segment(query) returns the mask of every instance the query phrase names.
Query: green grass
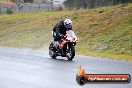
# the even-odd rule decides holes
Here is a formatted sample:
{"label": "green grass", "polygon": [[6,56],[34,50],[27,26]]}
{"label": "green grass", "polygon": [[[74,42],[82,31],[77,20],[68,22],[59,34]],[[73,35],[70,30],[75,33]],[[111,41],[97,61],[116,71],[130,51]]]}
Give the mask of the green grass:
{"label": "green grass", "polygon": [[0,2],[6,2],[10,0],[8,0],[0,0]]}
{"label": "green grass", "polygon": [[[63,15],[67,14],[66,10],[65,12],[44,12],[32,13],[20,14],[6,15],[0,16],[0,45],[3,46],[15,47],[24,48],[40,49],[44,49],[47,48],[47,47],[51,41],[50,42],[52,35],[51,37],[51,32],[53,27],[56,23]],[[58,15],[58,14],[63,14],[59,16]]]}
{"label": "green grass", "polygon": [[[106,7],[94,9],[89,11],[85,11],[85,13],[79,14],[82,15],[81,17],[83,17],[83,15],[87,13],[88,16],[84,16],[84,19],[85,20],[81,20],[82,23],[84,23],[84,24],[79,24],[81,25],[79,30],[77,30],[77,34],[79,35],[80,41],[78,44],[79,46],[77,47],[78,53],[79,54],[85,55],[89,55],[103,57],[120,59],[125,60],[132,61],[132,27],[131,23],[132,15],[131,11],[132,5],[131,4],[123,6],[112,7]],[[97,12],[101,11],[104,13],[99,13]],[[86,22],[88,23],[86,24],[85,24]],[[87,18],[87,21],[86,20]]]}
{"label": "green grass", "polygon": [[[102,57],[112,58],[130,61],[132,61],[132,19],[132,15],[131,11],[132,7],[132,4],[124,4],[126,5],[122,5],[114,6],[97,8],[89,10],[88,9],[76,11],[71,11],[51,12],[40,12],[26,13],[20,14],[4,15],[0,16],[0,46],[15,47],[22,48],[26,48],[47,50],[52,38],[52,34],[51,33],[52,29],[57,22],[63,17],[63,19],[67,18],[71,18],[73,21],[73,27],[79,39],[78,44],[77,42],[76,50],[77,54],[84,55],[88,55]],[[101,11],[103,13],[98,13]]]}

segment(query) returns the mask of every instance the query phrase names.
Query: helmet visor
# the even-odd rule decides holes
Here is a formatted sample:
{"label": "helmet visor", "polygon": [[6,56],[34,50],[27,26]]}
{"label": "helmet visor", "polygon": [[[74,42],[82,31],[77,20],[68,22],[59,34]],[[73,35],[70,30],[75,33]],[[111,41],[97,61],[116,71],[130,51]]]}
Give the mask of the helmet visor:
{"label": "helmet visor", "polygon": [[73,26],[70,24],[65,24],[66,28],[71,28]]}

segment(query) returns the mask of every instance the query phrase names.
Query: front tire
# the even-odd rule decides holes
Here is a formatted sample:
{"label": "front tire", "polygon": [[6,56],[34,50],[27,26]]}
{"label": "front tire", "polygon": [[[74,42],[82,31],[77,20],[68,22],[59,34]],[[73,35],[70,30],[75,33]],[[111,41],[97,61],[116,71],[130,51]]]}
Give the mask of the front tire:
{"label": "front tire", "polygon": [[69,44],[67,48],[67,54],[66,52],[67,56],[66,54],[68,60],[72,60],[74,58],[75,54],[75,48],[73,44]]}

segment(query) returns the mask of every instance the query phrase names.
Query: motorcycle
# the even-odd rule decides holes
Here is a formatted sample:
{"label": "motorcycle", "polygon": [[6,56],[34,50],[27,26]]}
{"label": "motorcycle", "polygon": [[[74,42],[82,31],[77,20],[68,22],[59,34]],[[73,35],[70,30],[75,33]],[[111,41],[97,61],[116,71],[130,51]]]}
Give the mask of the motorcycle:
{"label": "motorcycle", "polygon": [[[66,36],[60,37],[62,38],[58,41],[57,45],[55,41],[52,42],[49,47],[49,53],[50,57],[55,58],[58,56],[67,57],[68,60],[72,60],[74,58],[75,54],[75,46],[78,40],[78,39],[75,34],[73,30],[70,30],[66,31]],[[57,46],[59,47],[56,47]]]}

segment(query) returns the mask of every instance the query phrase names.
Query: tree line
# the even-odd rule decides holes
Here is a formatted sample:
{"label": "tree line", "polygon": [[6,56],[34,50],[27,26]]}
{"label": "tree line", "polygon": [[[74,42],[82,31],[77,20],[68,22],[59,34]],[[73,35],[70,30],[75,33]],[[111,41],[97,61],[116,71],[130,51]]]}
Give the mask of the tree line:
{"label": "tree line", "polygon": [[31,3],[35,0],[10,0],[10,1],[18,3]]}
{"label": "tree line", "polygon": [[78,9],[83,8],[92,8],[100,6],[105,6],[116,5],[121,3],[125,3],[132,2],[132,0],[66,0],[64,3],[64,5],[68,8],[74,8]]}

